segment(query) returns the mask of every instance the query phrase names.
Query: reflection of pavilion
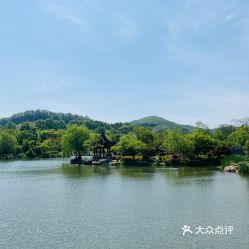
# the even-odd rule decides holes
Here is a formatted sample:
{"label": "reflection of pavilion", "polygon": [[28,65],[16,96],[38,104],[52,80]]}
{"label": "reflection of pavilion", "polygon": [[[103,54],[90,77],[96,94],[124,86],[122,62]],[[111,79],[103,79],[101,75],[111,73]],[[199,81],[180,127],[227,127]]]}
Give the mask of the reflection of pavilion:
{"label": "reflection of pavilion", "polygon": [[98,144],[93,150],[94,157],[95,159],[106,158],[111,156],[111,152],[110,152],[112,145],[113,147],[116,143],[116,141],[110,141],[106,136],[103,130],[102,131]]}

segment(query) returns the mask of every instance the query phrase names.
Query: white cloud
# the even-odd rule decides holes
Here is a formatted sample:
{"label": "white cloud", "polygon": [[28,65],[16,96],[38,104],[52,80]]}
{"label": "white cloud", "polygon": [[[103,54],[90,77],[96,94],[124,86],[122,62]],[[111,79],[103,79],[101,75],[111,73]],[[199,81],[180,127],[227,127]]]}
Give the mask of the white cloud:
{"label": "white cloud", "polygon": [[[210,0],[204,1],[186,0],[181,2],[180,4],[163,4],[158,0],[150,1],[152,9],[161,20],[165,27],[165,49],[168,57],[170,55],[174,60],[187,65],[193,65],[198,67],[215,69],[221,65],[226,64],[227,66],[229,60],[228,56],[233,53],[233,51],[239,47],[243,46],[248,53],[248,37],[249,23],[241,22],[248,19],[248,14],[249,6],[245,4],[243,10],[241,7],[241,3],[232,2],[228,4],[225,0],[215,1]],[[229,35],[229,39],[224,39],[227,33]],[[230,61],[229,66],[232,66],[232,59]],[[234,21],[235,25],[231,25],[231,21]]]}
{"label": "white cloud", "polygon": [[137,26],[132,17],[126,14],[126,12],[115,8],[110,11],[106,6],[102,5],[99,1],[90,0],[83,0],[77,4],[77,9],[75,4],[71,4],[66,2],[63,4],[56,0],[40,0],[42,10],[48,13],[53,15],[56,19],[61,21],[60,26],[60,31],[67,35],[70,39],[75,40],[82,40],[86,41],[85,33],[92,43],[95,43],[97,41],[103,41],[103,38],[109,40],[109,38],[114,39],[119,38],[125,40],[131,40],[135,38],[137,34]]}
{"label": "white cloud", "polygon": [[44,0],[41,2],[43,10],[50,13],[55,15],[58,19],[62,20],[69,24],[74,25],[81,29],[83,31],[88,31],[90,28],[90,26],[88,22],[82,16],[75,14],[75,13],[64,6],[60,4],[55,1],[49,0]]}

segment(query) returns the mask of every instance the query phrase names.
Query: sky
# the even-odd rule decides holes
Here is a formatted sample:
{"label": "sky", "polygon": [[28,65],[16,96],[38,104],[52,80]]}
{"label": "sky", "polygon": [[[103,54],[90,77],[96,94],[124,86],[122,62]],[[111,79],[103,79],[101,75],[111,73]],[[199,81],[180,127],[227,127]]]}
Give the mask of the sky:
{"label": "sky", "polygon": [[194,125],[199,119],[211,127],[230,123],[232,119],[239,119],[249,115],[249,0],[90,0],[9,0],[0,2],[0,117],[4,117],[27,110],[40,109],[86,115],[94,119],[109,122],[129,121],[146,116],[156,115],[178,123]]}

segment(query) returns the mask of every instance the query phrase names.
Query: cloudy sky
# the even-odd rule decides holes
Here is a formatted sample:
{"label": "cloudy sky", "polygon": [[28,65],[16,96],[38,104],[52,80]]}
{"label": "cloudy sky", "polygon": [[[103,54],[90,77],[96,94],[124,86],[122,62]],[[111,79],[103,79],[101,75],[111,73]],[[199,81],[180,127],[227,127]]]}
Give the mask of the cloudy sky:
{"label": "cloudy sky", "polygon": [[192,124],[200,120],[212,127],[222,123],[229,123],[232,119],[249,116],[249,0],[87,0],[8,0],[0,3],[0,118],[14,113],[32,109],[47,109],[52,111],[69,112],[86,115],[92,118],[109,122],[128,121],[150,115],[157,115],[179,123]]}

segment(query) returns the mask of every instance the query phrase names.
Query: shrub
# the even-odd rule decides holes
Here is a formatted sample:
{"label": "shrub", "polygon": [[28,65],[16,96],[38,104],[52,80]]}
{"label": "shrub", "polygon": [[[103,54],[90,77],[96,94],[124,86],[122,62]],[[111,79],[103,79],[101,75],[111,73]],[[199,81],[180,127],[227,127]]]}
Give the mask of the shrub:
{"label": "shrub", "polygon": [[247,156],[235,155],[228,155],[230,156],[225,156],[221,159],[221,163],[223,167],[230,165],[232,163],[239,163],[247,161],[249,161],[249,158]]}
{"label": "shrub", "polygon": [[239,165],[239,172],[243,174],[249,174],[249,161],[245,162],[240,162]]}

